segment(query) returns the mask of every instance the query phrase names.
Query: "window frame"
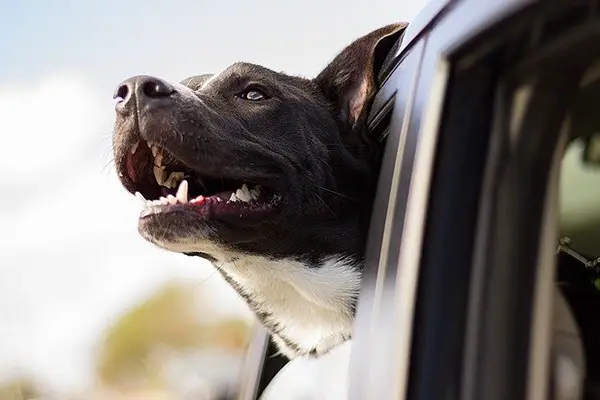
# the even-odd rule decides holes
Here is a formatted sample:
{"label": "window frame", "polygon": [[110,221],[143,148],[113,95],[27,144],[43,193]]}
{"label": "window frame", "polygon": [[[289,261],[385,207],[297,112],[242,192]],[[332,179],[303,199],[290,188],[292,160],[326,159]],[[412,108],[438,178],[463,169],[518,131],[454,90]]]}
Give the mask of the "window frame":
{"label": "window frame", "polygon": [[[544,399],[549,347],[532,339],[548,329],[554,275],[548,272],[554,258],[547,258],[557,239],[552,232],[557,223],[554,203],[548,195],[556,192],[557,158],[566,142],[557,120],[544,115],[544,110],[565,108],[566,98],[550,101],[558,91],[568,91],[574,82],[555,79],[557,70],[540,77],[533,92],[534,101],[525,107],[521,130],[511,135],[507,123],[515,106],[514,90],[548,54],[542,49],[528,57],[535,40],[541,41],[546,34],[543,16],[554,14],[573,0],[488,0],[438,0],[431,3],[407,29],[393,69],[376,96],[370,121],[383,121],[381,113],[392,113],[369,236],[361,292],[357,309],[350,370],[350,399],[394,398],[422,399],[451,397],[464,400],[517,398]],[[515,47],[519,62],[512,65],[505,59],[490,59],[492,50],[508,40],[517,40],[510,34],[532,26],[530,41]],[[264,330],[257,341],[253,370],[264,371],[271,361]],[[468,110],[482,112],[469,119],[460,119],[461,98],[485,99]],[[241,399],[257,399],[269,380],[254,377],[254,388],[243,391]],[[459,158],[473,153],[479,148],[481,158],[458,164]],[[483,133],[475,142],[460,146],[476,129]],[[461,219],[468,224],[459,229],[450,229],[446,221],[456,224]],[[454,275],[442,267],[447,259],[452,263]],[[509,311],[516,304],[522,306],[519,312]],[[555,50],[566,44],[552,42]]]}

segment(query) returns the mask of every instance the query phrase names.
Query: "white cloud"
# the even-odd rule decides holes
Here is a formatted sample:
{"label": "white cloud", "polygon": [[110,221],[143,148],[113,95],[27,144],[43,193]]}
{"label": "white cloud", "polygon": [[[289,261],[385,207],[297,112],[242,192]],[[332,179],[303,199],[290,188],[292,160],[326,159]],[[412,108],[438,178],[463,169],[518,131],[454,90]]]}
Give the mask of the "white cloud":
{"label": "white cloud", "polygon": [[[84,388],[91,380],[91,353],[99,334],[115,316],[161,282],[175,278],[200,283],[214,271],[206,262],[168,253],[155,248],[141,239],[137,232],[137,216],[140,210],[136,199],[121,188],[113,169],[104,169],[101,160],[111,141],[98,145],[99,127],[111,126],[112,106],[97,99],[96,92],[84,79],[63,75],[48,79],[33,87],[0,89],[0,110],[5,130],[3,137],[5,151],[0,161],[0,182],[23,181],[34,190],[34,198],[15,212],[2,214],[2,228],[0,232],[0,357],[0,380],[19,370],[31,373],[52,386],[64,389]],[[225,313],[240,313],[241,303],[215,274],[202,285],[204,290],[219,291],[219,307]],[[37,191],[35,177],[61,164],[72,165],[69,175],[56,178],[69,181],[55,190]],[[88,162],[83,164],[80,154],[87,146],[90,152]]]}
{"label": "white cloud", "polygon": [[0,158],[0,182],[34,181],[36,175],[62,164],[69,158],[73,158],[75,154],[100,142],[101,134],[110,132],[110,121],[105,118],[110,115],[110,94],[104,97],[96,96],[94,89],[85,79],[73,74],[61,74],[33,83],[27,87],[0,86],[0,119],[2,123],[3,154]]}

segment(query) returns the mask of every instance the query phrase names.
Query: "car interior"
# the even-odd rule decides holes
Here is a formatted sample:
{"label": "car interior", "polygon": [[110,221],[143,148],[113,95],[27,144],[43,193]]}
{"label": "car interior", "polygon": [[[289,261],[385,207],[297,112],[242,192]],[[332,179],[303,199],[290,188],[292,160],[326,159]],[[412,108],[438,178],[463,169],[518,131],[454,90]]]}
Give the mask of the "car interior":
{"label": "car interior", "polygon": [[[579,90],[569,114],[570,140],[563,155],[560,177],[560,197],[558,259],[557,284],[558,288],[555,311],[555,323],[554,359],[557,377],[564,376],[573,379],[577,376],[585,377],[584,388],[586,398],[600,398],[600,200],[600,116],[597,108],[600,103],[600,62],[595,62],[585,73],[580,81]],[[562,295],[567,303],[562,303]],[[566,382],[563,387],[570,387]]]}

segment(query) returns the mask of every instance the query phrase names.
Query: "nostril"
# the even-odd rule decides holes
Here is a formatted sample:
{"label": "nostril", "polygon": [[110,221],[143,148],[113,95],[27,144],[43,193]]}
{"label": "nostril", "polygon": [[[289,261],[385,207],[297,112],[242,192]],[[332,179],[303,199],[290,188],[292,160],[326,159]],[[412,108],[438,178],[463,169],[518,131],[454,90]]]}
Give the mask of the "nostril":
{"label": "nostril", "polygon": [[155,77],[147,76],[135,76],[120,83],[114,91],[113,98],[117,100],[115,105],[117,112],[124,114],[128,114],[131,109],[136,107],[149,106],[157,101],[162,104],[163,99],[168,100],[170,96],[176,92],[175,88],[167,82]]}
{"label": "nostril", "polygon": [[122,101],[126,99],[129,93],[129,87],[125,84],[121,84],[115,91],[112,98],[117,100]]}
{"label": "nostril", "polygon": [[143,83],[141,88],[143,93],[147,96],[151,98],[157,98],[170,96],[174,91],[173,87],[161,80],[156,79],[152,79]]}

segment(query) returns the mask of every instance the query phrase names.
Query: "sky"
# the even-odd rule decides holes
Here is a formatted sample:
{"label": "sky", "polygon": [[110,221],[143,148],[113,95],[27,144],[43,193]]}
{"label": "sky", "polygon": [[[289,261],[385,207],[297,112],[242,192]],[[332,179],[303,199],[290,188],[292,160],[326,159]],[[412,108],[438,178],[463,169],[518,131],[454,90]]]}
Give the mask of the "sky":
{"label": "sky", "polygon": [[178,1],[132,0],[128,1],[0,0],[0,119],[2,126],[0,168],[0,381],[20,372],[32,374],[50,387],[75,389],[87,386],[92,378],[90,362],[98,336],[116,317],[170,278],[201,284],[203,290],[214,291],[215,305],[222,313],[248,315],[247,309],[206,262],[159,250],[137,236],[138,202],[119,185],[111,162],[110,139],[113,121],[113,91],[119,82],[135,74],[149,74],[175,81],[197,73],[217,72],[235,61],[248,61],[296,75],[313,77],[348,43],[371,30],[393,22],[412,20],[426,0],[400,2],[388,0],[351,1],[347,0],[259,1]]}

